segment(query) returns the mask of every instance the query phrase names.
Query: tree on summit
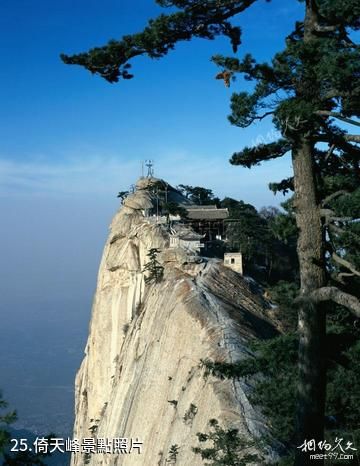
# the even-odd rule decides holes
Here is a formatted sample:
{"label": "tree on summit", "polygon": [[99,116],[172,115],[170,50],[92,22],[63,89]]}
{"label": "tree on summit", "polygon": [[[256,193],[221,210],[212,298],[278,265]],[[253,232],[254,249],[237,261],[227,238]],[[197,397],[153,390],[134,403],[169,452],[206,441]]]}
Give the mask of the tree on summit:
{"label": "tree on summit", "polygon": [[[231,156],[231,164],[249,168],[290,153],[295,176],[271,187],[280,190],[294,190],[293,208],[298,232],[297,250],[300,269],[301,292],[297,300],[299,327],[299,377],[297,411],[297,437],[293,442],[299,446],[306,439],[323,440],[326,376],[325,358],[326,318],[330,302],[335,302],[360,317],[359,289],[360,267],[353,252],[359,243],[359,213],[359,178],[360,134],[344,129],[351,127],[358,129],[360,113],[360,49],[351,32],[360,30],[360,5],[358,0],[304,0],[304,16],[295,25],[293,32],[287,37],[284,50],[278,53],[267,63],[258,63],[249,53],[242,58],[215,56],[212,61],[222,69],[217,77],[223,79],[227,86],[239,73],[253,84],[252,92],[235,92],[231,98],[230,124],[243,128],[269,117],[281,135],[277,141],[252,147],[246,147]],[[177,8],[175,12],[151,20],[144,31],[74,56],[61,55],[64,63],[81,65],[110,82],[132,78],[129,60],[140,55],[158,58],[165,56],[180,41],[197,37],[211,39],[221,35],[228,37],[235,53],[241,42],[241,28],[229,21],[254,4],[256,0],[156,0],[160,6]],[[298,449],[296,465],[308,464],[309,457]],[[264,14],[271,14],[264,4]]]}
{"label": "tree on summit", "polygon": [[195,204],[200,205],[213,204],[217,205],[220,203],[220,199],[217,197],[215,197],[211,189],[206,188],[197,186],[193,187],[193,186],[179,184],[178,188],[182,193],[188,199]]}

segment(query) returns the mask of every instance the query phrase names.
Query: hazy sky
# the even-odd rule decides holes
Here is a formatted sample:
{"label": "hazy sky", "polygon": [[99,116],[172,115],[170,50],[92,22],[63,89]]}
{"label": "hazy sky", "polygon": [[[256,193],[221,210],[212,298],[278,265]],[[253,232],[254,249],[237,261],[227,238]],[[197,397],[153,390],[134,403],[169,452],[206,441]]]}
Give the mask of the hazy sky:
{"label": "hazy sky", "polygon": [[[228,42],[222,39],[211,42],[202,40],[180,44],[164,59],[158,61],[140,57],[132,64],[136,78],[114,86],[78,67],[65,66],[58,57],[61,52],[79,52],[122,35],[140,30],[149,18],[162,10],[151,0],[2,0],[0,4],[1,63],[0,74],[1,115],[0,130],[1,285],[5,294],[58,297],[64,294],[89,296],[93,291],[99,259],[110,219],[118,205],[116,193],[132,184],[140,174],[141,159],[151,158],[155,160],[155,174],[174,184],[196,184],[212,188],[217,195],[229,195],[258,206],[281,203],[282,196],[274,197],[267,188],[267,183],[289,175],[292,169],[289,158],[274,161],[252,170],[231,166],[228,161],[230,155],[245,145],[254,144],[259,136],[267,142],[277,137],[268,121],[245,130],[230,126],[227,120],[230,94],[249,85],[240,80],[228,89],[213,77],[219,71],[208,59],[215,53],[232,54]],[[276,0],[270,4],[260,1],[239,19],[243,29],[243,42],[238,55],[251,51],[261,61],[282,48],[285,35],[289,33],[302,8],[298,1]]]}

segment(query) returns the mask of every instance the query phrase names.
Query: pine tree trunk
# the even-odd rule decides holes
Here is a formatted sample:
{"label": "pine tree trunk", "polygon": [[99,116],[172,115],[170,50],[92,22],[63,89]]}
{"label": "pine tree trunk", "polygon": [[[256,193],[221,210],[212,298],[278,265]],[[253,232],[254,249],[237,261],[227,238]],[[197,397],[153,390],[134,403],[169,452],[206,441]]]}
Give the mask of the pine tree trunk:
{"label": "pine tree trunk", "polygon": [[[301,288],[298,315],[299,347],[299,378],[297,392],[296,447],[300,446],[306,441],[313,440],[317,443],[324,438],[324,430],[326,385],[326,361],[325,354],[326,320],[325,305],[312,302],[309,297],[313,291],[326,285],[326,280],[324,256],[324,235],[316,186],[315,171],[313,156],[314,146],[309,135],[303,134],[294,148],[292,154],[294,173],[296,220],[299,232],[297,250],[299,259]],[[306,0],[306,11],[304,23],[304,43],[316,41],[315,26],[318,21],[317,5],[315,0]],[[296,448],[295,466],[301,466],[313,464],[309,456],[311,452]],[[311,98],[307,89],[312,87],[311,78],[308,83],[304,78],[297,96],[303,99]],[[317,460],[317,464],[323,464],[323,460]],[[311,75],[304,70],[307,76]]]}
{"label": "pine tree trunk", "polygon": [[[315,174],[312,155],[313,147],[312,143],[304,138],[294,149],[292,154],[294,171],[296,220],[299,231],[298,243],[297,247],[300,267],[301,291],[301,298],[299,306],[299,372],[296,441],[298,446],[302,445],[305,440],[313,440],[319,441],[323,439],[326,380],[325,353],[326,318],[323,305],[316,305],[310,301],[309,297],[312,291],[325,285],[325,281],[323,241],[323,232],[319,207],[316,192]],[[307,453],[297,448],[295,466],[312,464]]]}

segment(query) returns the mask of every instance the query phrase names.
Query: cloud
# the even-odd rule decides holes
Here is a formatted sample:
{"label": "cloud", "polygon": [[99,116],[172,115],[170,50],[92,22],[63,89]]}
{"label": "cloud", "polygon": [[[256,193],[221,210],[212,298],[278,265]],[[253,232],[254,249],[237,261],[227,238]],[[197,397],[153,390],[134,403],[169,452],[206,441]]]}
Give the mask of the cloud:
{"label": "cloud", "polygon": [[47,160],[17,161],[6,159],[0,159],[0,195],[13,196],[53,196],[57,197],[83,195],[105,195],[119,191],[123,185],[127,185],[133,178],[135,171],[139,172],[139,164],[132,161],[123,161],[113,157],[95,156],[86,157],[77,157],[52,163]]}
{"label": "cloud", "polygon": [[[8,197],[44,197],[65,198],[77,197],[98,198],[113,197],[118,191],[128,189],[141,175],[141,156],[137,159],[127,159],[121,156],[92,154],[88,156],[75,156],[62,158],[53,162],[45,158],[35,158],[29,161],[17,161],[0,157],[0,195]],[[291,175],[291,165],[289,157],[269,162],[250,170],[243,168],[231,166],[228,161],[222,157],[208,157],[204,154],[193,154],[179,149],[167,150],[160,150],[155,160],[155,176],[163,178],[173,185],[184,184],[204,186],[212,189],[219,196],[229,196],[244,200],[259,206],[266,204],[278,204],[283,198],[274,199],[267,187],[268,183]]]}

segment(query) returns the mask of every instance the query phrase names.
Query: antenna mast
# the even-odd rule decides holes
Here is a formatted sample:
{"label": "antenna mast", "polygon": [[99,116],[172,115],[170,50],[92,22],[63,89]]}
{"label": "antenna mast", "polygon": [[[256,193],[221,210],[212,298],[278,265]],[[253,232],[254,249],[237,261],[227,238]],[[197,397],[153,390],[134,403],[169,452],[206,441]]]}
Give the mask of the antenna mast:
{"label": "antenna mast", "polygon": [[154,161],[152,160],[147,160],[146,159],[145,164],[148,169],[147,176],[147,178],[152,178],[154,175],[154,171],[153,167],[154,165]]}

